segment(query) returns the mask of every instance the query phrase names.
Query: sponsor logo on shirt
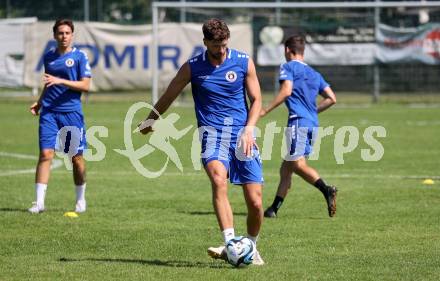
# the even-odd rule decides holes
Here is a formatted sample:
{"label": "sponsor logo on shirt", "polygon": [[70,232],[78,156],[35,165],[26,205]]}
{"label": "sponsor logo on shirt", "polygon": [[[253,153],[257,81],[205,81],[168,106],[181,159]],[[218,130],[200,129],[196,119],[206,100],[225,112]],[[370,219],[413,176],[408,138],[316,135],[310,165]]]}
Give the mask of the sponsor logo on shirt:
{"label": "sponsor logo on shirt", "polygon": [[228,71],[225,76],[226,80],[232,83],[233,82],[235,82],[237,78],[237,74],[233,71]]}
{"label": "sponsor logo on shirt", "polygon": [[287,75],[286,71],[282,68],[280,68],[280,73],[279,74],[280,78],[286,78],[287,76]]}
{"label": "sponsor logo on shirt", "polygon": [[70,58],[65,61],[65,65],[68,67],[72,67],[74,64],[74,60]]}

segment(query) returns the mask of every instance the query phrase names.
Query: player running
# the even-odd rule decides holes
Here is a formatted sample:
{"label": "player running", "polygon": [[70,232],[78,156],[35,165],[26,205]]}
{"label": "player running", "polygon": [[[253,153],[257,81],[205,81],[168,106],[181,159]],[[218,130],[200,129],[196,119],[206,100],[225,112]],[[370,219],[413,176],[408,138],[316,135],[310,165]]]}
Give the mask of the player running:
{"label": "player running", "polygon": [[[32,114],[37,116],[40,112],[39,127],[39,145],[40,151],[35,180],[36,201],[28,211],[32,213],[39,213],[45,210],[45,196],[50,174],[50,167],[56,145],[60,145],[71,158],[73,169],[73,176],[76,189],[76,201],[75,212],[86,212],[85,188],[86,190],[85,164],[82,154],[86,146],[85,127],[81,104],[81,92],[87,92],[90,86],[91,72],[86,54],[71,46],[73,37],[74,26],[71,20],[62,19],[56,21],[53,27],[53,34],[58,46],[46,53],[43,58],[45,71],[43,78],[44,88],[40,97],[30,108]],[[64,143],[57,143],[62,127],[67,133]]]}
{"label": "player running", "polygon": [[[276,217],[277,213],[283,202],[291,186],[292,174],[295,173],[304,179],[308,183],[313,185],[321,191],[325,198],[327,203],[329,216],[332,217],[336,214],[336,203],[337,189],[333,186],[327,185],[319,175],[316,170],[309,166],[306,159],[311,154],[314,138],[318,124],[318,113],[327,109],[336,103],[336,97],[329,85],[320,74],[304,62],[305,38],[303,35],[295,35],[288,38],[285,42],[285,57],[287,62],[281,65],[280,69],[279,78],[281,84],[278,95],[272,101],[269,106],[261,111],[261,116],[264,116],[271,111],[284,102],[288,108],[289,114],[286,135],[288,147],[287,148],[288,154],[282,163],[280,170],[280,180],[275,198],[271,206],[264,211],[264,216],[271,218]],[[316,98],[319,93],[324,98],[316,107]]]}
{"label": "player running", "polygon": [[[217,19],[211,19],[203,24],[204,44],[207,50],[184,64],[154,107],[162,115],[190,81],[192,90],[202,147],[202,161],[206,172],[211,182],[213,205],[225,244],[235,236],[233,224],[233,213],[228,198],[227,192],[228,188],[227,180],[228,176],[231,183],[242,186],[248,211],[247,222],[248,237],[256,244],[263,218],[262,197],[262,167],[253,132],[261,110],[261,94],[254,63],[247,54],[228,48],[230,32],[224,21]],[[208,248],[208,254],[214,258],[226,259],[225,246]],[[254,257],[254,264],[260,265],[265,264],[257,251]],[[151,124],[144,128],[141,123],[140,128],[144,135],[152,131]],[[146,119],[158,119],[157,115],[152,111]],[[249,110],[246,101],[246,93],[250,101]]]}

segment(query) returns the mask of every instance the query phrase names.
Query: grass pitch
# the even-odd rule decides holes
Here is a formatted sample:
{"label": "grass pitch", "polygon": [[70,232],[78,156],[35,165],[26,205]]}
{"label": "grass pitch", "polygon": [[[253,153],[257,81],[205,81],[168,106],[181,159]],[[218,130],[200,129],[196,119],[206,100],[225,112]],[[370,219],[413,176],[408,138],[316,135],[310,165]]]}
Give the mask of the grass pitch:
{"label": "grass pitch", "polygon": [[[34,174],[28,171],[35,167],[38,150],[38,121],[27,112],[29,100],[0,98],[0,153],[0,280],[289,280],[439,280],[440,238],[439,232],[440,198],[439,147],[440,125],[439,104],[404,104],[391,101],[377,105],[365,104],[344,106],[342,97],[339,105],[320,116],[322,127],[334,126],[335,131],[343,126],[355,126],[360,132],[359,146],[351,152],[344,155],[344,165],[337,165],[334,154],[334,134],[323,139],[319,161],[309,161],[327,182],[339,187],[337,216],[332,219],[328,218],[322,194],[295,176],[293,186],[276,219],[265,220],[258,246],[266,265],[262,267],[234,268],[223,262],[210,259],[205,252],[208,247],[221,245],[222,240],[211,204],[210,183],[202,170],[194,170],[190,155],[190,149],[194,130],[178,141],[171,140],[179,155],[185,169],[181,173],[171,162],[163,176],[150,180],[138,174],[126,157],[117,153],[112,149],[124,149],[123,120],[134,100],[99,100],[92,97],[84,109],[88,127],[100,125],[108,128],[108,137],[100,138],[107,150],[104,161],[88,163],[87,212],[75,219],[64,217],[63,213],[73,209],[75,197],[71,173],[63,167],[53,170],[46,199],[46,213],[32,216],[26,212],[34,198]],[[281,135],[276,135],[271,160],[264,161],[265,186],[264,191],[264,206],[271,204],[277,186],[280,155]],[[384,146],[384,155],[379,162],[364,162],[361,157],[361,150],[370,148],[363,139],[364,129],[372,125],[385,127],[387,134],[386,138],[376,138]],[[230,186],[230,199],[234,210],[236,234],[245,234],[245,207],[240,187]],[[179,130],[196,123],[192,107],[173,107],[168,112],[176,112],[182,117],[175,125]],[[265,124],[274,121],[281,127],[285,126],[286,110],[280,108],[260,121],[259,126],[264,132]],[[147,168],[159,169],[166,159],[163,153],[156,151],[141,161]],[[140,147],[147,138],[133,134],[134,147]],[[422,185],[424,178],[434,178],[434,185]],[[137,122],[145,116],[146,110],[136,114]]]}

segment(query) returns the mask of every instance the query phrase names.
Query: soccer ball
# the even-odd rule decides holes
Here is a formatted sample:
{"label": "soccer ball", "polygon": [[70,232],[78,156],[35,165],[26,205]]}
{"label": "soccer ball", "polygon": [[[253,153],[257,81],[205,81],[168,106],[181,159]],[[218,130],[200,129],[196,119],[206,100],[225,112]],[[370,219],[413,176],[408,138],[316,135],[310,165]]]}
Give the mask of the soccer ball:
{"label": "soccer ball", "polygon": [[248,238],[243,236],[239,236],[229,240],[226,246],[226,250],[228,262],[232,265],[236,267],[240,267],[248,265],[252,263],[256,249],[254,242]]}

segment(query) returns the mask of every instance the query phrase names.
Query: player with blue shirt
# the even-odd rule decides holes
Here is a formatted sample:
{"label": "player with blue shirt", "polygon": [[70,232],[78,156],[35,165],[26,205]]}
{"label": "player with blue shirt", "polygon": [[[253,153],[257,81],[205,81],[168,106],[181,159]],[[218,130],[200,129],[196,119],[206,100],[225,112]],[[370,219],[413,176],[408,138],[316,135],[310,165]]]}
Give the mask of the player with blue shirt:
{"label": "player with blue shirt", "polygon": [[82,155],[86,146],[85,127],[81,103],[81,93],[89,90],[91,75],[91,71],[86,54],[71,46],[73,37],[74,26],[71,20],[62,19],[56,21],[53,27],[53,34],[58,46],[46,53],[43,58],[45,72],[43,78],[44,88],[38,101],[31,105],[30,110],[33,115],[40,115],[39,124],[39,144],[40,152],[36,172],[35,184],[36,200],[28,211],[32,213],[39,213],[45,210],[45,196],[50,174],[50,167],[54,154],[55,148],[64,148],[64,152],[70,154],[72,162],[74,182],[76,186],[76,212],[86,212],[85,190],[86,186],[84,159]]}
{"label": "player with blue shirt", "polygon": [[[235,236],[233,224],[233,215],[227,194],[228,186],[227,179],[229,175],[231,183],[242,186],[248,211],[247,222],[248,237],[256,243],[263,219],[262,196],[262,168],[253,132],[261,110],[261,94],[254,63],[246,54],[227,47],[230,31],[224,21],[217,19],[211,19],[203,24],[204,43],[206,47],[206,51],[188,61],[184,64],[154,107],[162,115],[177,97],[188,83],[191,83],[196,115],[202,146],[202,161],[206,172],[211,182],[213,205],[225,244]],[[139,125],[141,133],[146,134],[152,131],[151,122],[159,117],[153,110],[147,118],[145,123]],[[226,259],[225,246],[208,248],[208,253],[211,257],[216,258]],[[254,257],[254,264],[259,265],[265,264],[257,251]],[[246,94],[250,102],[249,109],[246,100]]]}
{"label": "player with blue shirt", "polygon": [[[317,171],[308,165],[306,159],[312,151],[313,142],[319,123],[317,114],[327,109],[336,103],[336,97],[329,85],[318,72],[304,62],[305,38],[303,35],[293,35],[286,40],[284,45],[285,49],[285,57],[287,62],[281,65],[279,74],[280,88],[278,95],[272,101],[269,106],[261,111],[261,116],[264,116],[285,101],[289,114],[286,135],[288,147],[288,153],[283,162],[280,169],[280,180],[276,196],[272,204],[264,213],[264,217],[276,217],[278,211],[291,186],[292,174],[295,173],[320,190],[326,199],[329,217],[333,217],[336,212],[336,203],[337,189],[333,186],[329,186],[322,180]],[[316,105],[316,99],[318,94],[324,97],[318,105]]]}

